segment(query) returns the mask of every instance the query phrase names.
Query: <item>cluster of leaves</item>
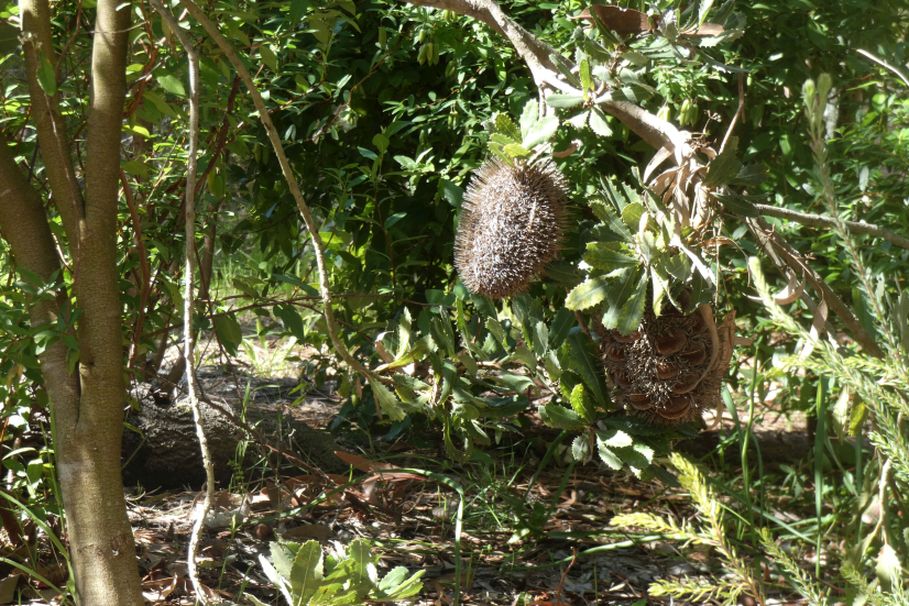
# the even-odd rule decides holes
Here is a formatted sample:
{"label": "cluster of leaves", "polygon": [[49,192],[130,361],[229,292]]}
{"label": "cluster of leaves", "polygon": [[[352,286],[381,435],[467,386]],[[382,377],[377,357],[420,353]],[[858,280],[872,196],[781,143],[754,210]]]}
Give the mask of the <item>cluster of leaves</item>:
{"label": "cluster of leaves", "polygon": [[691,313],[698,305],[711,301],[717,278],[698,252],[686,243],[681,229],[663,207],[647,193],[640,194],[626,185],[616,186],[608,181],[603,181],[603,198],[592,200],[590,206],[601,223],[595,228],[580,263],[587,277],[566,296],[565,304],[568,309],[582,311],[602,306],[605,310],[600,321],[604,328],[627,334],[637,329],[648,308],[656,316],[661,315],[666,301],[683,313]]}
{"label": "cluster of leaves", "polygon": [[[371,552],[369,541],[355,538],[346,548],[338,545],[326,555],[318,541],[312,540],[303,543],[271,542],[271,561],[264,556],[260,556],[260,563],[266,575],[279,590],[289,606],[338,606],[363,604],[367,599],[371,602],[398,602],[417,596],[424,586],[420,580],[425,571],[421,570],[409,575],[404,566],[395,567],[379,579],[377,568],[379,558]],[[247,598],[256,604],[265,604],[247,593]]]}

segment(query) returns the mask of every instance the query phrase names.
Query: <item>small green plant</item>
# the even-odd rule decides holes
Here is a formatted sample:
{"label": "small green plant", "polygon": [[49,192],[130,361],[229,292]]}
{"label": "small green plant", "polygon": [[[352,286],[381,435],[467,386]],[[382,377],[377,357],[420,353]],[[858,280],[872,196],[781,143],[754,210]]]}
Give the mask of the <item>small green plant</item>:
{"label": "small green plant", "polygon": [[736,545],[731,541],[723,505],[719,502],[713,489],[696,466],[679,454],[673,453],[670,459],[677,472],[679,482],[690,495],[698,512],[705,522],[696,524],[680,523],[648,513],[633,513],[616,515],[610,522],[611,526],[623,528],[638,528],[650,533],[660,534],[670,540],[711,547],[722,557],[725,566],[730,574],[711,579],[661,579],[651,584],[648,591],[651,596],[691,600],[697,603],[703,603],[708,600],[716,600],[723,604],[737,604],[740,597],[746,595],[757,599],[761,604],[765,603],[759,575],[754,566],[741,555]]}
{"label": "small green plant", "polygon": [[[345,549],[339,545],[326,555],[318,541],[311,540],[304,543],[288,542],[271,542],[271,560],[262,555],[258,558],[267,577],[278,589],[289,606],[335,606],[363,604],[367,600],[375,602],[397,602],[415,597],[422,589],[421,577],[425,574],[422,570],[410,575],[405,567],[395,567],[380,579],[377,568],[378,556],[371,553],[369,541],[357,538]],[[247,596],[257,605],[264,603],[251,596]]]}

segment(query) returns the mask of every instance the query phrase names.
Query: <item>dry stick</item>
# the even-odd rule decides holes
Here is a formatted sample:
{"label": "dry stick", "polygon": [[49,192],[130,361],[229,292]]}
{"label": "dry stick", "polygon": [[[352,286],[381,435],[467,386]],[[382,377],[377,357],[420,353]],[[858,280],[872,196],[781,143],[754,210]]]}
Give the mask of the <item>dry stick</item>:
{"label": "dry stick", "polygon": [[202,530],[214,496],[215,481],[214,468],[206,434],[202,425],[202,417],[196,387],[192,317],[196,257],[194,249],[195,231],[195,199],[199,128],[199,59],[192,40],[173,15],[165,9],[159,0],[150,0],[151,4],[172,29],[186,50],[188,61],[189,99],[189,134],[185,202],[185,222],[184,226],[185,248],[183,328],[183,356],[185,360],[188,398],[192,410],[196,434],[198,439],[206,478],[204,498],[200,506],[195,507],[193,525],[189,543],[187,560],[189,577],[197,599],[204,605],[210,601],[199,578],[197,566],[197,558]]}
{"label": "dry stick", "polygon": [[866,234],[881,238],[899,247],[909,249],[909,239],[880,226],[864,222],[840,220],[817,214],[807,213],[786,208],[762,204],[754,204],[754,207],[760,214],[790,220],[803,225],[814,227],[834,227],[839,223],[845,226],[846,230],[855,234]]}
{"label": "dry stick", "polygon": [[312,240],[319,280],[319,287],[328,335],[336,352],[353,371],[368,377],[376,377],[355,358],[340,339],[332,305],[332,296],[330,290],[324,252],[324,246],[312,213],[301,192],[299,184],[291,168],[277,131],[271,119],[264,101],[253,81],[251,75],[230,44],[220,32],[218,28],[192,0],[179,0],[188,12],[198,21],[234,67],[249,92],[279,162],[282,172]]}

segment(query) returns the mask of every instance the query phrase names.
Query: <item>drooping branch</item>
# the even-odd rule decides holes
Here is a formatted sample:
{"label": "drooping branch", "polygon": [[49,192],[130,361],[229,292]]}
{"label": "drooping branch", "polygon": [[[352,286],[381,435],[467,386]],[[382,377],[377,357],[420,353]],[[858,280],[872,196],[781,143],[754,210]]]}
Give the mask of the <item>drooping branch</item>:
{"label": "drooping branch", "polygon": [[821,297],[831,310],[841,319],[857,342],[870,354],[878,357],[883,355],[873,336],[868,333],[856,316],[824,280],[807,262],[801,254],[797,251],[761,217],[747,219],[747,224],[758,241],[768,252],[770,257],[781,269],[793,271],[802,279],[806,280]]}
{"label": "drooping branch", "polygon": [[755,209],[763,215],[786,219],[804,225],[814,227],[835,227],[838,223],[844,226],[848,232],[855,234],[865,234],[881,238],[899,247],[909,249],[909,239],[878,225],[855,221],[837,220],[827,216],[799,211],[792,209],[762,204],[754,204]]}

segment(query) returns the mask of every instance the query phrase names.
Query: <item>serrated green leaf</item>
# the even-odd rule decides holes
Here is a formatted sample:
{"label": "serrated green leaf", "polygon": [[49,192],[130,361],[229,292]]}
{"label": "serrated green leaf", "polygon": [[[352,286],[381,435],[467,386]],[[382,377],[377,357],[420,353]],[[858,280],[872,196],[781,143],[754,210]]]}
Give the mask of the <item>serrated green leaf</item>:
{"label": "serrated green leaf", "polygon": [[638,328],[643,317],[646,305],[647,283],[648,274],[637,267],[628,271],[616,281],[615,285],[608,291],[608,306],[602,320],[604,325],[607,329],[615,329],[624,334],[630,333]]}
{"label": "serrated green leaf", "polygon": [[573,460],[583,463],[589,461],[592,455],[590,441],[588,435],[579,435],[572,441],[571,450],[571,455]]}
{"label": "serrated green leaf", "polygon": [[570,394],[569,401],[572,408],[579,416],[583,421],[589,424],[594,420],[595,414],[595,410],[592,402],[583,384],[578,382],[573,388]]}
{"label": "serrated green leaf", "polygon": [[599,439],[597,441],[598,453],[602,461],[610,468],[617,471],[622,469],[623,465],[621,459],[607,446]]}
{"label": "serrated green leaf", "polygon": [[586,57],[580,61],[579,72],[582,90],[589,91],[593,90],[590,63]]}
{"label": "serrated green leaf", "polygon": [[583,96],[579,95],[554,93],[547,96],[546,101],[549,106],[555,108],[568,108],[580,106],[584,101]]}
{"label": "serrated green leaf", "polygon": [[875,571],[879,579],[891,587],[894,587],[902,581],[902,566],[898,555],[891,545],[885,543],[881,548],[876,559]]}
{"label": "serrated green leaf", "polygon": [[[518,129],[511,117],[504,113],[500,113],[495,116],[494,123],[494,136],[497,135],[507,138],[510,142],[517,142],[522,139],[521,130]],[[522,129],[524,121],[524,113],[526,113],[528,107],[533,107],[534,119],[536,118],[536,101],[530,101],[525,107],[521,117]]]}
{"label": "serrated green leaf", "polygon": [[669,289],[668,277],[664,275],[656,265],[651,265],[651,281],[653,294],[652,301],[652,311],[655,316],[660,316],[662,311],[663,304]]}
{"label": "serrated green leaf", "polygon": [[405,419],[406,414],[397,398],[392,391],[387,388],[377,377],[369,376],[368,380],[376,402],[379,406],[379,411],[395,422]]}
{"label": "serrated green leaf", "polygon": [[575,411],[555,403],[549,403],[539,407],[539,412],[541,420],[547,425],[554,428],[572,431],[578,431],[588,426]]}
{"label": "serrated green leaf", "polygon": [[583,257],[584,261],[593,267],[605,271],[611,271],[617,268],[636,266],[639,261],[633,256],[620,251],[615,243],[610,243],[595,241],[588,243]]}
{"label": "serrated green leaf", "polygon": [[598,438],[607,446],[612,449],[618,449],[631,446],[634,442],[633,438],[626,432],[618,429],[598,433]]}
{"label": "serrated green leaf", "polygon": [[645,212],[644,206],[638,202],[630,202],[623,207],[621,213],[621,220],[627,230],[631,233],[635,233],[639,232],[641,219]]}
{"label": "serrated green leaf", "polygon": [[600,303],[606,299],[610,288],[614,288],[611,280],[601,276],[597,276],[589,279],[583,282],[570,291],[566,298],[565,303],[566,308],[579,311],[587,309]]}
{"label": "serrated green leaf", "polygon": [[589,122],[590,129],[596,134],[601,137],[609,137],[613,135],[613,132],[607,121],[605,114],[600,109],[595,107],[590,113]]}
{"label": "serrated green leaf", "polygon": [[577,374],[589,390],[597,408],[604,409],[608,407],[609,401],[604,383],[603,372],[598,356],[592,351],[593,347],[588,337],[581,332],[570,334],[564,346],[568,349],[568,367]]}
{"label": "serrated green leaf", "polygon": [[529,156],[531,152],[526,148],[522,145],[517,143],[511,143],[503,147],[503,152],[510,158],[519,158]]}

